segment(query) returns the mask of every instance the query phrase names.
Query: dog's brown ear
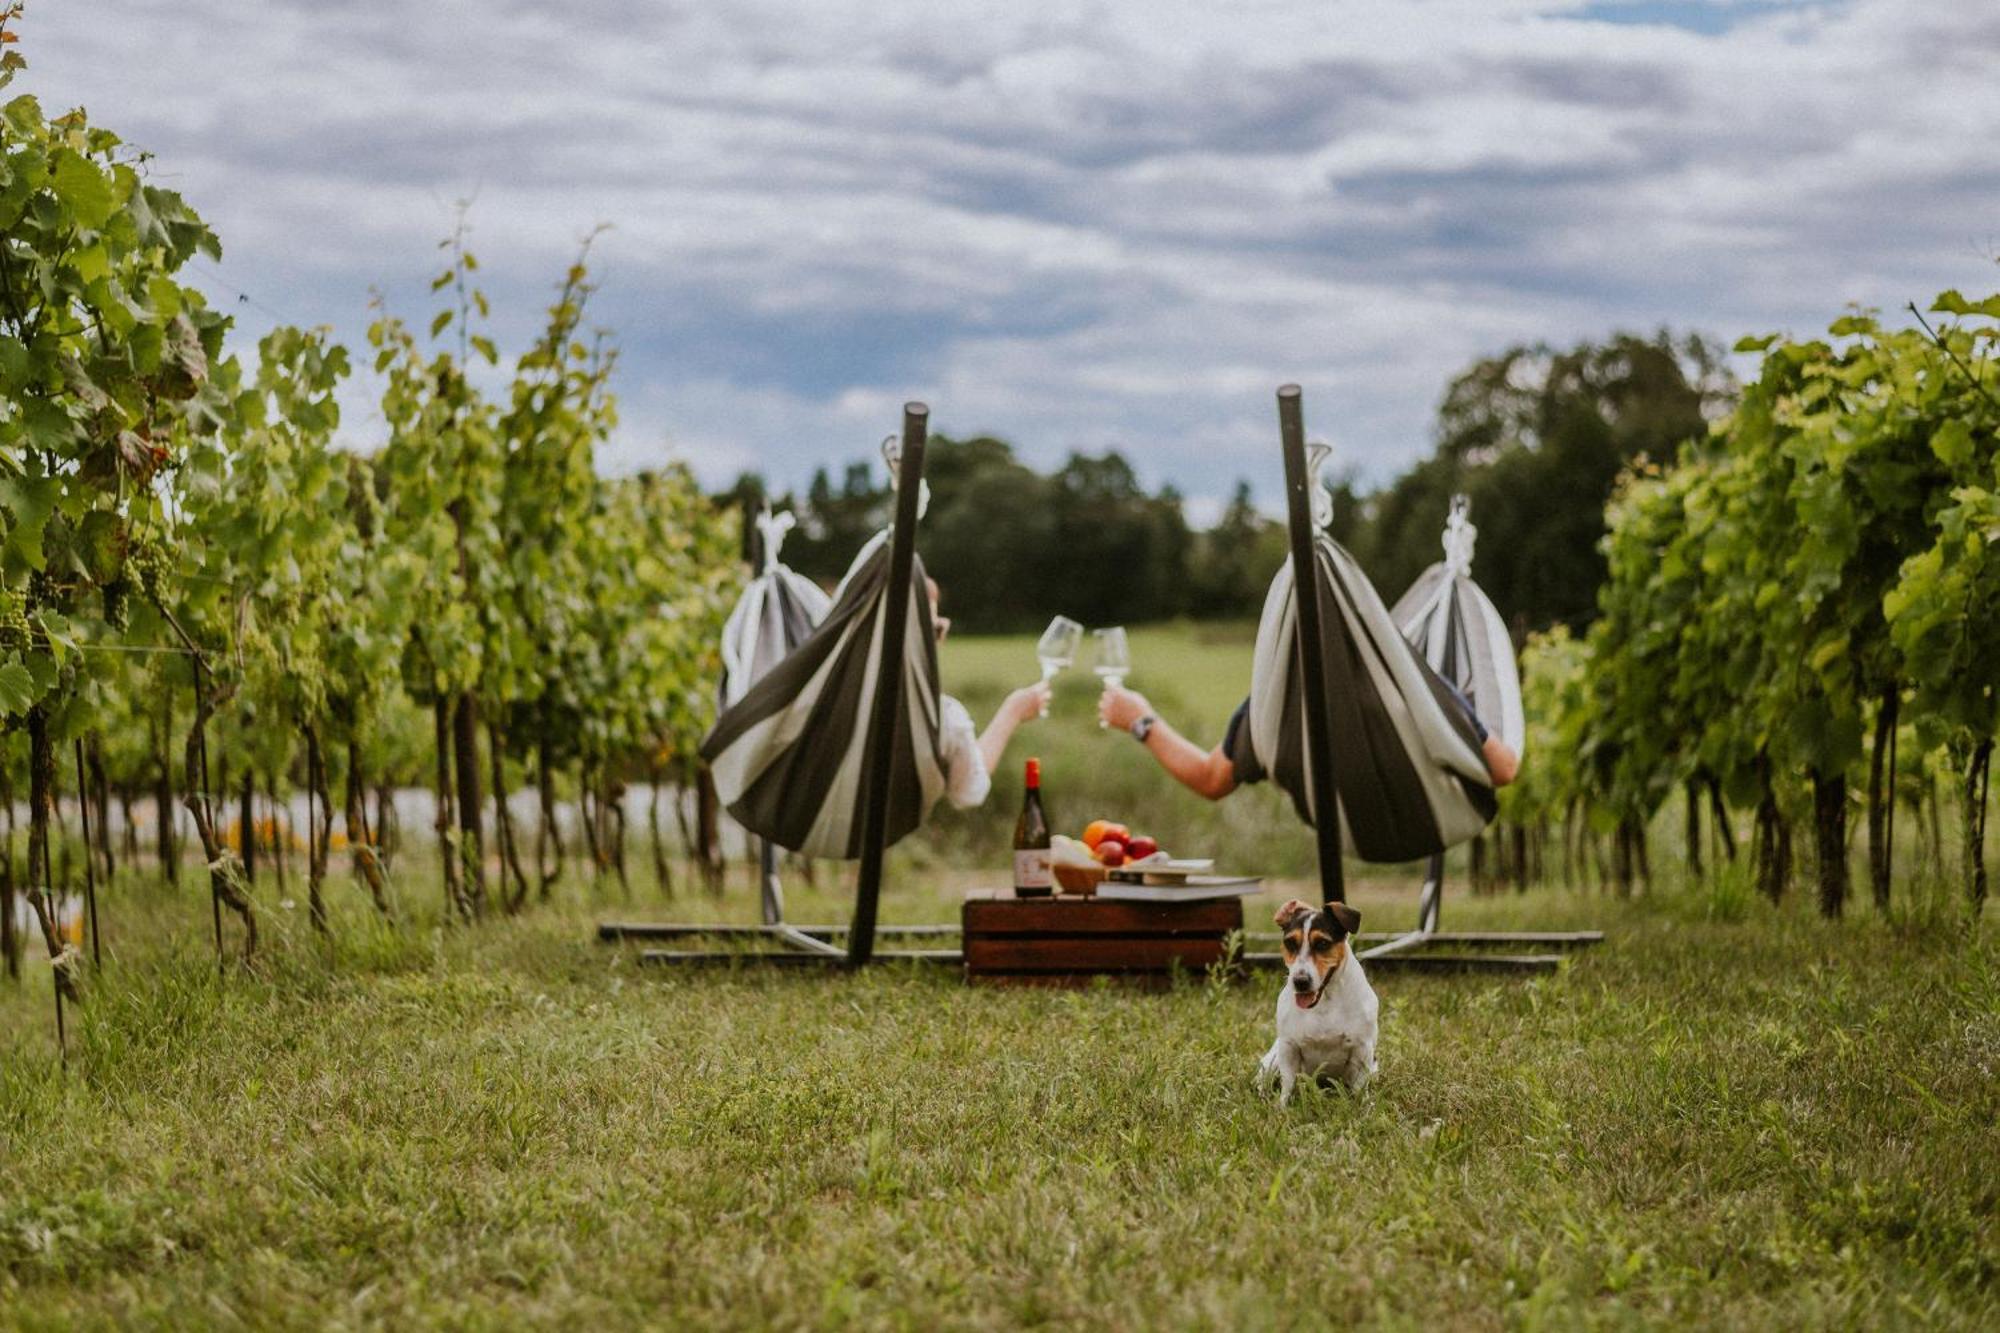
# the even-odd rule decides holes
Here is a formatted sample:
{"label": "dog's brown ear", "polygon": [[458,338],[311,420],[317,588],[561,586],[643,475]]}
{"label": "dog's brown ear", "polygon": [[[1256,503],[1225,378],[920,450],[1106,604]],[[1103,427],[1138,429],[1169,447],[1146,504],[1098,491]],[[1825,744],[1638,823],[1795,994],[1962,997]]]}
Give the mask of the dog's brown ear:
{"label": "dog's brown ear", "polygon": [[1357,934],[1360,922],[1360,913],[1345,902],[1327,904],[1326,910],[1348,935]]}
{"label": "dog's brown ear", "polygon": [[1288,901],[1278,909],[1273,918],[1275,924],[1283,928],[1302,914],[1310,914],[1312,910],[1309,905],[1296,898]]}

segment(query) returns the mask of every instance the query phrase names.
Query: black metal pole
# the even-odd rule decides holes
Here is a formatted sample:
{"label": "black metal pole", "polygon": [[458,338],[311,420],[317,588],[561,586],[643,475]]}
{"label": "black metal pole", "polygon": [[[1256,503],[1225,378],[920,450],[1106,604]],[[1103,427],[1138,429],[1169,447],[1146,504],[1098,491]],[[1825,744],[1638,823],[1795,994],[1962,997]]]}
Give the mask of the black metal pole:
{"label": "black metal pole", "polygon": [[[767,839],[758,838],[759,887],[761,914],[765,926],[781,924],[783,919],[778,874],[777,847]],[[744,510],[745,528],[745,550],[752,580],[762,576],[766,560],[765,542],[758,521],[771,510],[768,499],[760,497],[754,506],[746,505]],[[771,610],[767,601],[766,614]]]}
{"label": "black metal pole", "polygon": [[1300,387],[1295,384],[1281,386],[1277,395],[1287,486],[1288,513],[1299,650],[1297,666],[1303,677],[1303,705],[1308,769],[1314,798],[1315,828],[1323,898],[1328,903],[1345,901],[1336,774],[1329,731],[1328,697],[1323,648],[1319,566],[1312,514],[1311,475],[1307,462]]}
{"label": "black metal pole", "polygon": [[875,694],[864,761],[862,854],[855,911],[848,947],[849,965],[864,965],[872,959],[883,860],[897,715],[902,705],[901,688],[916,527],[926,445],[928,409],[922,402],[906,403],[887,585],[883,603],[883,630]]}

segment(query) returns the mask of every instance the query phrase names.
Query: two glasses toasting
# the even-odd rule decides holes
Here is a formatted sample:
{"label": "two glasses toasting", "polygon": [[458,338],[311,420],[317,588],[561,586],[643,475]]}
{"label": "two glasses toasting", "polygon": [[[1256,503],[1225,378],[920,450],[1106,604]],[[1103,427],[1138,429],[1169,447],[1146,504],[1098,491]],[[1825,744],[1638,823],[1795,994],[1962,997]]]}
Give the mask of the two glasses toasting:
{"label": "two glasses toasting", "polygon": [[[1044,682],[1050,681],[1060,671],[1074,664],[1084,629],[1081,624],[1067,617],[1059,615],[1054,617],[1038,642],[1037,655]],[[1094,653],[1093,671],[1111,687],[1121,686],[1130,671],[1130,653],[1126,630],[1120,626],[1092,630]]]}

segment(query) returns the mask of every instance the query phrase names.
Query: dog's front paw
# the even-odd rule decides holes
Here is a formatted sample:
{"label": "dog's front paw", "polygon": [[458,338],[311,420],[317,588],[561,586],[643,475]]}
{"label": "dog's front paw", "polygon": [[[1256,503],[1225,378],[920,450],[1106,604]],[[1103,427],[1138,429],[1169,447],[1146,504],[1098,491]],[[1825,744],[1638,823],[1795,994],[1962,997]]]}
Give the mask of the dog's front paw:
{"label": "dog's front paw", "polygon": [[1275,1059],[1269,1054],[1258,1061],[1253,1077],[1253,1084],[1260,1093],[1268,1093],[1279,1073]]}

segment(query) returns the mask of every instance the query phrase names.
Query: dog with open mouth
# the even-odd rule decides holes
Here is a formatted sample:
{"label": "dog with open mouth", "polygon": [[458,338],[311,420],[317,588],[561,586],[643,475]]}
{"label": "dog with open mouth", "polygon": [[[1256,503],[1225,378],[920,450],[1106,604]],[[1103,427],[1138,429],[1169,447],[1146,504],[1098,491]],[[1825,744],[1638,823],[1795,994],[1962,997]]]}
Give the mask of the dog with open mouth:
{"label": "dog with open mouth", "polygon": [[1299,1077],[1341,1080],[1350,1091],[1359,1091],[1377,1068],[1378,1000],[1348,942],[1359,926],[1359,913],[1342,902],[1315,908],[1295,898],[1279,909],[1274,919],[1281,931],[1287,977],[1276,1004],[1276,1041],[1258,1065],[1258,1087],[1267,1089],[1274,1077],[1280,1085],[1280,1103],[1289,1103]]}

